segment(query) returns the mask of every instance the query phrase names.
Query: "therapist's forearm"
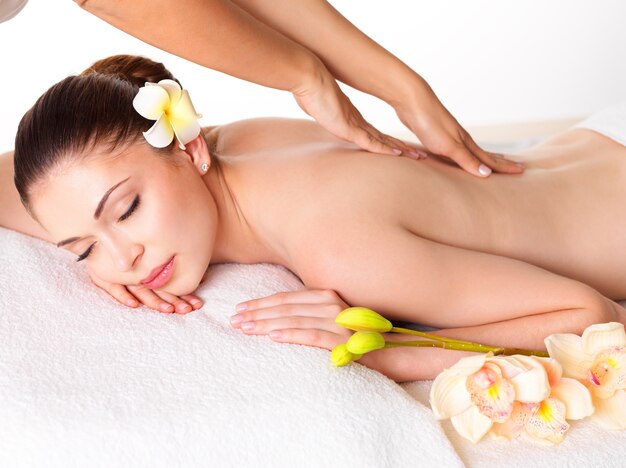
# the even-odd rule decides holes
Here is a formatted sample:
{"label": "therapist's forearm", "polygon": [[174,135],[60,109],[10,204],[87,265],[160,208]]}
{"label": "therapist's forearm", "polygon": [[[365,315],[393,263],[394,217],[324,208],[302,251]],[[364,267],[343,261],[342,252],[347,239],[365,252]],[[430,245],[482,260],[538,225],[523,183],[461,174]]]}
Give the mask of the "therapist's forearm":
{"label": "therapist's forearm", "polygon": [[345,18],[325,0],[232,0],[237,4],[263,22],[309,49],[323,61],[329,71],[339,80],[359,90],[375,96],[389,103],[393,103],[404,97],[405,93],[410,92],[416,82],[423,86],[427,86],[418,74],[392,54],[367,36]]}
{"label": "therapist's forearm", "polygon": [[320,60],[311,51],[268,26],[228,0],[74,0],[84,9],[114,26],[145,42],[204,66],[251,82],[278,89],[297,92],[314,85],[320,74],[329,74]]}

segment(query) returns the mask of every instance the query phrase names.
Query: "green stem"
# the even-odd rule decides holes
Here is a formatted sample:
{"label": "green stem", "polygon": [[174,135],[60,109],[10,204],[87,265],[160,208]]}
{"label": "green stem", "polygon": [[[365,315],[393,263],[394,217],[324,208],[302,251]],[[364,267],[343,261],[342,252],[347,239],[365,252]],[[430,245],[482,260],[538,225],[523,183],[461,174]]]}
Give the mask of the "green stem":
{"label": "green stem", "polygon": [[491,351],[495,355],[507,355],[520,354],[530,356],[534,356],[549,357],[547,352],[513,348],[507,348],[488,346],[480,344],[456,340],[456,342],[444,341],[427,341],[422,340],[418,341],[408,341],[402,342],[390,341],[386,341],[384,347],[387,348],[402,346],[427,347],[433,347],[445,349],[485,353]]}
{"label": "green stem", "polygon": [[444,337],[437,335],[405,328],[397,327],[392,327],[391,332],[395,332],[399,333],[412,335],[421,337],[426,338],[432,340],[444,342],[449,343],[459,343],[470,344],[480,346],[485,346],[478,343],[450,338]]}

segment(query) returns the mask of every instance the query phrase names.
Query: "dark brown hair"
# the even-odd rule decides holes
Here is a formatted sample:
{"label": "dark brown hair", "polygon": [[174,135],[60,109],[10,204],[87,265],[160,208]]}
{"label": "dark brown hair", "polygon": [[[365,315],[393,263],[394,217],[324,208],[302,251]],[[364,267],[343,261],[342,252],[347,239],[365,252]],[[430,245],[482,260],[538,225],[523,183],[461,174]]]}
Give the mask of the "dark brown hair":
{"label": "dark brown hair", "polygon": [[[47,90],[23,117],[19,125],[15,142],[14,165],[14,182],[23,204],[30,213],[29,196],[35,184],[44,180],[51,170],[70,162],[78,162],[96,149],[113,154],[117,148],[121,150],[134,143],[143,142],[142,133],[150,128],[154,122],[144,118],[135,111],[132,102],[138,91],[146,82],[157,82],[163,79],[175,79],[164,65],[143,57],[126,55],[115,55],[96,62],[80,75],[67,77]],[[172,145],[162,149],[154,148],[155,154],[171,151]]]}

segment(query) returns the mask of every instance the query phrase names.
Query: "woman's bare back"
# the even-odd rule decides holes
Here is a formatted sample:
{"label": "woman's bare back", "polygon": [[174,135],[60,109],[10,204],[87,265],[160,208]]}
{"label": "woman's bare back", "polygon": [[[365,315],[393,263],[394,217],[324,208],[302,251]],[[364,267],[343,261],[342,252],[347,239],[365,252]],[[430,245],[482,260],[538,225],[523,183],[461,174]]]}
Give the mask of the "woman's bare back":
{"label": "woman's bare back", "polygon": [[626,298],[626,282],[622,278],[626,263],[626,221],[619,216],[625,195],[626,147],[592,131],[579,129],[566,132],[534,148],[517,154],[526,164],[525,174],[517,176],[495,174],[485,180],[474,178],[456,167],[434,158],[423,161],[367,154],[337,139],[310,121],[279,119],[254,119],[217,128],[220,152],[243,211],[268,239],[276,239],[273,246],[282,253],[280,262],[298,272],[298,265],[313,262],[312,256],[319,255],[315,239],[327,237],[330,229],[335,237],[367,238],[354,233],[396,228],[440,244],[517,259],[586,283],[613,299]]}

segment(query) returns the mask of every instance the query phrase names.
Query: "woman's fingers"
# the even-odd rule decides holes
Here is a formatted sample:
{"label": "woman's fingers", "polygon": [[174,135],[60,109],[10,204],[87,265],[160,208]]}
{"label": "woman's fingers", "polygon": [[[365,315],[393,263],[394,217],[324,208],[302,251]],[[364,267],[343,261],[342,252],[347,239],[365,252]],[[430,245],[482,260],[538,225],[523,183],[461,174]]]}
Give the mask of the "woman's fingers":
{"label": "woman's fingers", "polygon": [[248,335],[267,335],[276,341],[320,347],[330,350],[335,346],[346,341],[353,332],[336,324],[333,319],[326,317],[294,316],[283,317],[242,322],[239,327],[242,332]]}
{"label": "woman's fingers", "polygon": [[173,311],[180,314],[185,314],[190,312],[195,309],[186,301],[175,295],[168,293],[164,291],[160,291],[156,290],[155,293],[164,301],[169,304],[173,306],[174,310]]}
{"label": "woman's fingers", "polygon": [[191,294],[190,295],[186,295],[180,296],[181,298],[182,299],[186,301],[192,306],[194,310],[200,309],[203,305],[204,303],[201,298],[195,295]]}
{"label": "woman's fingers", "polygon": [[175,312],[182,313],[186,313],[203,306],[201,299],[194,295],[186,295],[179,298],[171,294],[163,292],[156,292],[143,286],[131,285],[113,284],[102,280],[97,276],[90,272],[90,276],[94,284],[105,291],[120,303],[133,308],[137,307],[141,304],[158,311],[171,313]]}
{"label": "woman's fingers", "polygon": [[152,309],[160,312],[173,313],[175,310],[173,305],[166,301],[165,301],[152,290],[143,286],[129,285],[128,288],[139,301],[146,306]]}
{"label": "woman's fingers", "polygon": [[107,292],[115,299],[126,306],[134,308],[139,306],[139,302],[137,300],[127,289],[124,285],[118,284],[111,284]]}
{"label": "woman's fingers", "polygon": [[263,321],[278,319],[282,319],[286,317],[308,317],[321,318],[334,321],[335,317],[345,308],[342,304],[330,303],[315,303],[311,304],[301,303],[294,304],[286,303],[264,308],[248,310],[244,312],[240,312],[230,318],[231,323],[234,328],[241,328],[241,323]]}
{"label": "woman's fingers", "polygon": [[328,302],[335,302],[348,308],[348,306],[339,296],[335,291],[329,290],[302,290],[294,291],[282,292],[265,297],[242,302],[236,306],[236,312],[242,312],[248,310],[268,308],[283,304],[316,304]]}
{"label": "woman's fingers", "polygon": [[98,287],[106,292],[120,303],[129,307],[137,307],[139,304],[137,300],[127,289],[124,285],[118,284],[113,284],[102,280],[96,275],[89,272],[92,282]]}

